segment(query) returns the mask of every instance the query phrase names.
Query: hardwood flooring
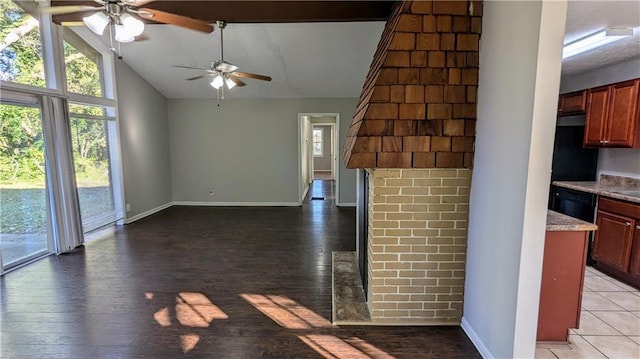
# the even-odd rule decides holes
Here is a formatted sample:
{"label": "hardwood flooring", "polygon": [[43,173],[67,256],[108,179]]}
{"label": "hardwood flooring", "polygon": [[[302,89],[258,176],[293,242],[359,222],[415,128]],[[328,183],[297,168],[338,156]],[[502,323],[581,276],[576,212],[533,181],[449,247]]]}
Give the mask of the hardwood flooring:
{"label": "hardwood flooring", "polygon": [[0,277],[0,358],[12,358],[238,358],[474,358],[480,356],[459,327],[335,327],[331,325],[331,251],[355,250],[355,208],[335,208],[331,181],[314,181],[308,196],[322,192],[326,200],[305,201],[303,207],[173,207],[129,225],[117,227],[112,234],[91,242],[72,254],[50,257]]}

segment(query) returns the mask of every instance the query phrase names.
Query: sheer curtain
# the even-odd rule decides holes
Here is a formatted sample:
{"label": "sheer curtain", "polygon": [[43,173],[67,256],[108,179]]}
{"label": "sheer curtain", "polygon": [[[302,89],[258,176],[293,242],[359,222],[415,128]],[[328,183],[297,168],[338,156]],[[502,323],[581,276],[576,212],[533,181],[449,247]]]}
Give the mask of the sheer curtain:
{"label": "sheer curtain", "polygon": [[42,95],[41,101],[46,152],[46,162],[49,186],[48,196],[49,208],[53,222],[58,224],[53,226],[55,250],[57,254],[69,252],[79,246],[84,242],[74,170],[69,116],[67,102],[64,98],[46,95]]}

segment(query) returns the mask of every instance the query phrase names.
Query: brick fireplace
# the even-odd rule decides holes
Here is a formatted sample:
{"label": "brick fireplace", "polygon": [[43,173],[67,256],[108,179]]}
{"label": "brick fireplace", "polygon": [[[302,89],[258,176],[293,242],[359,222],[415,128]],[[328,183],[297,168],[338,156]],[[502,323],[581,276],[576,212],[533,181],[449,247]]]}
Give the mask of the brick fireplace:
{"label": "brick fireplace", "polygon": [[367,216],[366,249],[367,272],[366,277],[367,303],[373,323],[412,324],[459,324],[462,314],[468,209],[474,146],[482,5],[479,1],[405,1],[398,4],[387,23],[368,73],[343,151],[343,160],[347,167],[363,169],[368,172],[368,204],[358,206],[359,214]]}

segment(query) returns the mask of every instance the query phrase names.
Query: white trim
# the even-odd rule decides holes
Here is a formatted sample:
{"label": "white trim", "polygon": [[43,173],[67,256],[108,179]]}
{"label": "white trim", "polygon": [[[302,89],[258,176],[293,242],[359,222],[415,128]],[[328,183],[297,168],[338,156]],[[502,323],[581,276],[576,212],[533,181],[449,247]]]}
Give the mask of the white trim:
{"label": "white trim", "polygon": [[304,202],[304,198],[306,198],[306,196],[310,187],[311,186],[306,186],[301,197],[298,205],[301,206],[302,206],[303,202]]}
{"label": "white trim", "polygon": [[461,321],[461,326],[463,330],[474,345],[480,354],[484,358],[495,358],[484,344],[475,331],[468,322],[464,316]]}
{"label": "white trim", "polygon": [[338,203],[337,206],[340,207],[355,207],[358,205],[354,202],[348,202],[346,203]]}
{"label": "white trim", "polygon": [[[328,124],[333,125],[333,137],[334,141],[333,156],[333,164],[332,168],[335,181],[335,206],[341,206],[340,199],[340,169],[338,155],[340,152],[340,113],[329,113],[327,112],[323,113],[298,113],[299,124],[300,120],[303,116],[313,117],[314,116],[319,116],[334,117],[336,122],[314,122],[317,124]],[[301,160],[299,156],[299,175],[301,178]],[[299,154],[301,150],[299,147]],[[298,130],[300,136],[300,129],[299,131]]]}
{"label": "white trim", "polygon": [[193,201],[174,201],[172,205],[179,206],[201,206],[224,207],[281,207],[285,206],[290,207],[297,207],[301,205],[297,202],[215,202]]}
{"label": "white trim", "polygon": [[174,202],[169,202],[151,209],[147,211],[143,212],[131,217],[125,218],[124,222],[125,224],[129,224],[149,216],[163,210],[168,208],[174,205]]}

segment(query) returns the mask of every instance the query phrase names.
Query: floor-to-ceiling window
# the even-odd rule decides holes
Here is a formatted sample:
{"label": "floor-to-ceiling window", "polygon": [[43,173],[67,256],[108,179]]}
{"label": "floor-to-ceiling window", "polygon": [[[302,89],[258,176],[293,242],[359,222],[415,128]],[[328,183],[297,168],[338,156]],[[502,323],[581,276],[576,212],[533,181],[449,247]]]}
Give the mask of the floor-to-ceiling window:
{"label": "floor-to-ceiling window", "polygon": [[25,262],[54,251],[59,253],[74,247],[67,242],[71,222],[86,232],[113,223],[122,218],[121,184],[113,76],[113,55],[95,38],[89,38],[80,31],[67,29],[51,23],[50,16],[38,12],[38,3],[32,0],[0,0],[0,134],[0,273]]}
{"label": "floor-to-ceiling window", "polygon": [[15,103],[9,104],[5,97],[0,105],[0,241],[1,264],[6,267],[18,265],[49,252],[51,248],[51,243],[48,228],[49,221],[46,200],[46,186],[47,182],[45,165],[44,142],[40,110],[36,102]]}

